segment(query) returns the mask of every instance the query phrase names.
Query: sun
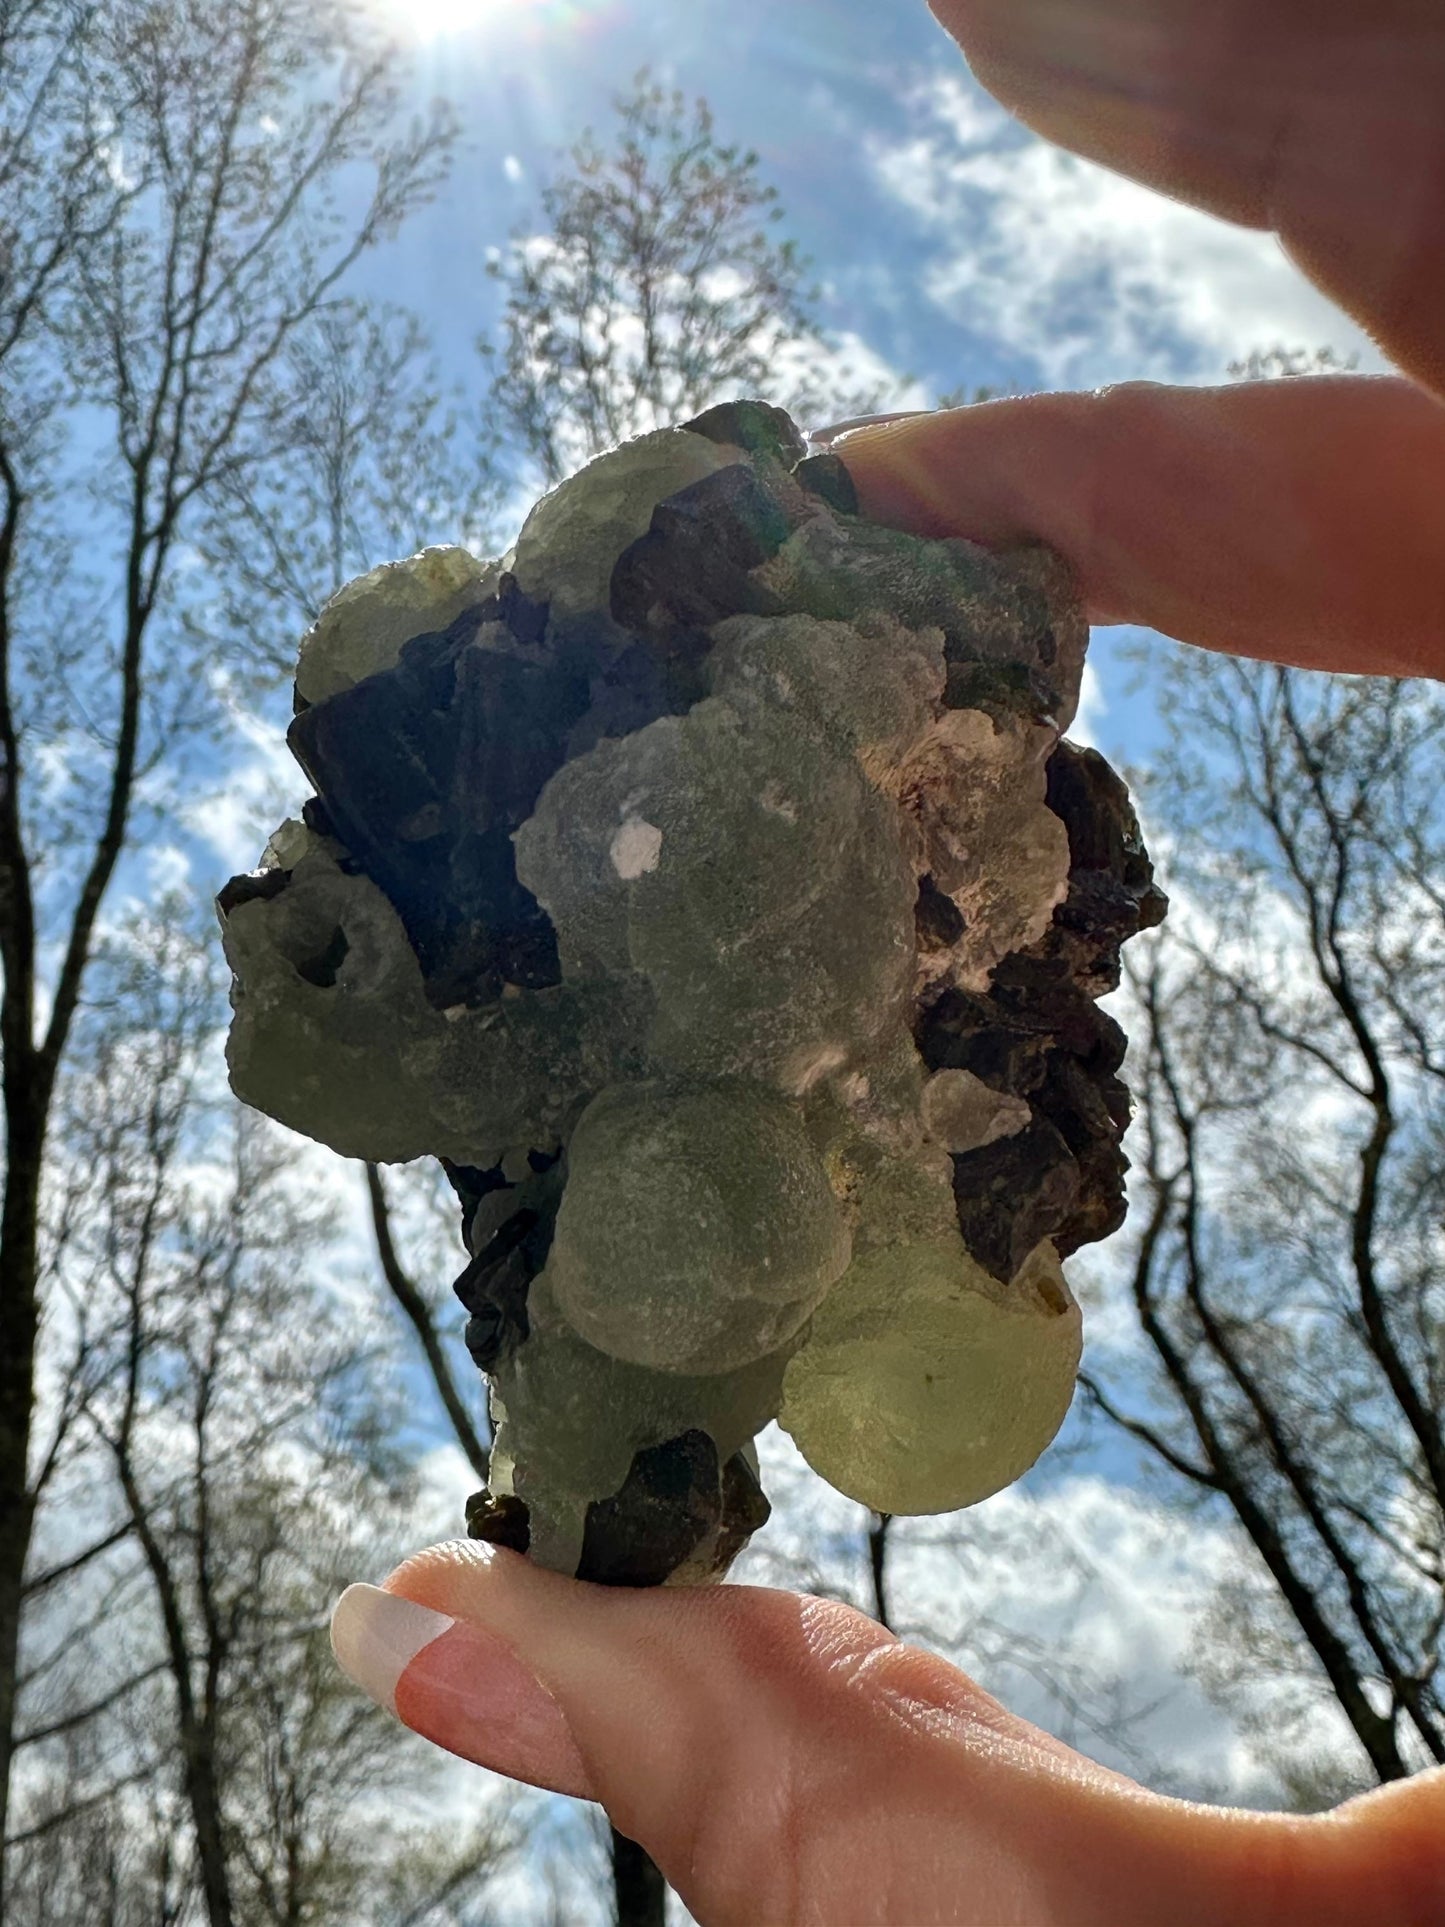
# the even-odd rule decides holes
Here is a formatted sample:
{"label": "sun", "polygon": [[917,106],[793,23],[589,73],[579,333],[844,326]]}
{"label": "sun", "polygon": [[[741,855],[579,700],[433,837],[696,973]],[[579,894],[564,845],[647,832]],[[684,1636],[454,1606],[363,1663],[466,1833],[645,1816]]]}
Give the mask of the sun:
{"label": "sun", "polygon": [[443,39],[468,37],[505,25],[526,6],[526,0],[382,0],[388,20],[415,42],[428,43]]}
{"label": "sun", "polygon": [[558,30],[569,33],[604,29],[616,5],[616,0],[366,0],[394,36],[415,46],[441,50],[451,43],[461,48],[465,43],[535,41]]}

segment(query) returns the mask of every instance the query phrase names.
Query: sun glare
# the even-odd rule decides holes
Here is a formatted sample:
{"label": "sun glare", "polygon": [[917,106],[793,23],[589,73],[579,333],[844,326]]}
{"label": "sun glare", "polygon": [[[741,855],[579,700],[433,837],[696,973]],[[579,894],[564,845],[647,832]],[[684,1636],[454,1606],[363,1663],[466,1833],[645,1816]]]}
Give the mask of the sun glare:
{"label": "sun glare", "polygon": [[520,42],[524,44],[557,30],[576,33],[603,24],[613,7],[613,0],[367,0],[395,35],[416,45],[439,49],[449,44]]}
{"label": "sun glare", "polygon": [[400,28],[417,41],[425,43],[445,38],[472,37],[489,28],[501,26],[526,5],[526,0],[385,0],[387,12]]}

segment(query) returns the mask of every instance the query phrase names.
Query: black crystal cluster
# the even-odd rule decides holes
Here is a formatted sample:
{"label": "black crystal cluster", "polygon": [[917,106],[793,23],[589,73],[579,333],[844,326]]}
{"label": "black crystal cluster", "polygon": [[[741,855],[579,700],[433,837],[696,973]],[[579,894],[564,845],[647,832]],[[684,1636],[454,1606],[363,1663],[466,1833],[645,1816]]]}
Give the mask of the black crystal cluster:
{"label": "black crystal cluster", "polygon": [[1069,831],[1068,893],[1039,944],[1007,954],[994,968],[989,989],[980,993],[950,987],[922,1002],[915,1021],[915,1039],[928,1070],[966,1069],[992,1089],[1027,1101],[1033,1117],[1025,1129],[954,1158],[954,1189],[960,1226],[970,1250],[1000,1281],[1008,1281],[1040,1238],[1050,1239],[1062,1257],[1111,1234],[1124,1222],[1127,1161],[1120,1142],[1130,1118],[1130,1096],[1119,1074],[1128,1044],[1123,1030],[1094,1000],[1119,986],[1121,944],[1163,920],[1168,900],[1156,884],[1125,786],[1099,753],[1062,740],[1048,762],[1047,802]]}

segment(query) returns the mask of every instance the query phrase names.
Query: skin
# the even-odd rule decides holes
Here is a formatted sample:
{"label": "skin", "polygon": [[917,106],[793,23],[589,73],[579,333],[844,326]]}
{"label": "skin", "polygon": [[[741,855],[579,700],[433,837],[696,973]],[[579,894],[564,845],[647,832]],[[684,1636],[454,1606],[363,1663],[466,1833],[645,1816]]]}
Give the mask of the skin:
{"label": "skin", "polygon": [[1187,642],[1312,668],[1445,676],[1445,180],[1445,9],[1431,0],[934,0],[934,10],[998,100],[1042,135],[1212,214],[1274,232],[1297,265],[1371,334],[1402,375],[1193,388],[1131,383],[1088,394],[1046,394],[888,422],[835,438],[870,516],[905,528],[996,543],[1033,534],[1072,557],[1094,621],[1143,623]]}
{"label": "skin", "polygon": [[[1369,328],[1402,375],[1184,390],[1143,385],[1005,401],[855,430],[837,440],[871,515],[907,528],[994,543],[1040,535],[1072,558],[1096,620],[1142,622],[1201,645],[1340,671],[1445,673],[1445,143],[1445,9],[1428,0],[936,0],[935,10],[986,87],[1046,137],[1226,218],[1274,230],[1302,270]],[[1209,1809],[1158,1797],[1017,1720],[966,1677],[835,1603],[749,1588],[637,1593],[590,1588],[465,1541],[429,1549],[391,1575],[386,1587],[457,1622],[404,1670],[394,1696],[403,1720],[460,1754],[516,1776],[602,1800],[616,1826],[645,1845],[700,1919],[709,1923],[957,1922],[979,1927],[1424,1926],[1445,1921],[1445,1771],[1430,1772],[1309,1818]]]}

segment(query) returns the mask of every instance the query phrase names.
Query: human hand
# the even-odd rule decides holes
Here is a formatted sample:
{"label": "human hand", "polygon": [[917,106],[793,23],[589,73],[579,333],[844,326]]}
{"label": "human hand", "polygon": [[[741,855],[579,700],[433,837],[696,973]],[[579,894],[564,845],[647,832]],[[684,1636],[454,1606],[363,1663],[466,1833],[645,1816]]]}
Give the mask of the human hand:
{"label": "human hand", "polygon": [[1433,1773],[1368,1794],[1327,1816],[1303,1817],[1202,1808],[1151,1794],[1015,1718],[956,1670],[839,1603],[746,1586],[638,1591],[582,1585],[491,1546],[463,1541],[437,1546],[402,1565],[381,1588],[352,1586],[332,1620],[336,1653],[351,1676],[413,1729],[463,1757],[530,1783],[602,1802],[616,1828],[643,1844],[699,1920],[711,1927],[951,1923],[977,1927],[1429,1927],[1445,1918],[1445,1774]]}
{"label": "human hand", "polygon": [[1089,394],[1043,394],[898,420],[835,439],[870,517],[931,535],[963,535],[992,546],[1028,536],[1044,539],[1074,561],[1094,621],[1139,623],[1214,649],[1332,670],[1445,677],[1445,13],[1436,0],[1051,0],[933,0],[934,10],[1003,104],[1043,135],[1179,199],[1250,226],[1274,230],[1296,264],[1369,330],[1405,377],[1324,377],[1199,389],[1130,383]]}

